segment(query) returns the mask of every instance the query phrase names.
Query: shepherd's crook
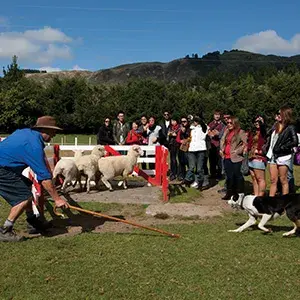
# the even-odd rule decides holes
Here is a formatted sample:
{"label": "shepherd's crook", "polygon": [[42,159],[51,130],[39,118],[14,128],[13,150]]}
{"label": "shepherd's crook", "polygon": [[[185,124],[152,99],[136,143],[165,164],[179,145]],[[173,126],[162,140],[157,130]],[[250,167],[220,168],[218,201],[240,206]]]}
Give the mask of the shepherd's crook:
{"label": "shepherd's crook", "polygon": [[[124,220],[122,219],[96,212],[87,210],[77,207],[70,205],[69,204],[69,208],[81,212],[93,215],[94,216],[102,217],[108,219],[114,220],[115,221],[120,222],[134,226],[145,229],[153,231],[170,236],[170,237],[179,238],[180,236],[180,235],[167,232],[160,229],[150,227],[138,224],[131,221]],[[54,213],[58,215],[60,214],[57,211],[57,207],[54,208]]]}

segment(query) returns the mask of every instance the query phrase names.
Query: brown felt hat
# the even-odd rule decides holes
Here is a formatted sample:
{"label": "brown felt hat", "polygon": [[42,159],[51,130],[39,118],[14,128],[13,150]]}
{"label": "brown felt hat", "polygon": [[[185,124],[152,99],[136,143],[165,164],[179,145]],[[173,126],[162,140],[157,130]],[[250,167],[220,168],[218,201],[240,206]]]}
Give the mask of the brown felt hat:
{"label": "brown felt hat", "polygon": [[50,116],[43,116],[39,118],[38,119],[36,123],[33,127],[34,128],[46,128],[58,130],[63,130],[63,129],[56,126],[56,122],[54,118]]}

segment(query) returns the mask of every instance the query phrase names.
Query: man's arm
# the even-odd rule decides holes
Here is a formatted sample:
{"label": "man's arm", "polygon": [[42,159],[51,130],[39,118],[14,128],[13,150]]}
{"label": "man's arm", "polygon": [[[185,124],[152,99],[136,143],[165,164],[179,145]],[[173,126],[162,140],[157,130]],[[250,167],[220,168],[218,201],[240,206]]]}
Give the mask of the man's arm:
{"label": "man's arm", "polygon": [[42,148],[38,143],[32,144],[27,143],[24,147],[24,156],[23,158],[26,163],[34,172],[37,175],[37,179],[40,181],[42,185],[54,200],[57,207],[63,207],[68,208],[68,203],[59,196],[52,182],[51,178],[52,176],[46,164],[44,152]]}
{"label": "man's arm", "polygon": [[44,188],[49,194],[55,202],[55,206],[58,207],[64,208],[68,208],[68,206],[69,206],[67,202],[61,198],[57,192],[55,187],[50,179],[46,180],[43,180],[41,183]]}

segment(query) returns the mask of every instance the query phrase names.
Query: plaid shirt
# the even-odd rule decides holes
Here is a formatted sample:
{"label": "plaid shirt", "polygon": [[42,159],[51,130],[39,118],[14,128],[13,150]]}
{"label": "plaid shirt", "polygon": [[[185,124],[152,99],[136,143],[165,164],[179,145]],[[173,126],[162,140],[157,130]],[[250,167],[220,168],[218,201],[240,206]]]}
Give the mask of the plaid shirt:
{"label": "plaid shirt", "polygon": [[214,120],[208,124],[209,130],[210,131],[211,131],[215,130],[219,132],[219,134],[211,137],[211,145],[212,143],[215,147],[219,147],[220,145],[221,135],[224,131],[225,127],[225,124],[221,121],[216,121]]}

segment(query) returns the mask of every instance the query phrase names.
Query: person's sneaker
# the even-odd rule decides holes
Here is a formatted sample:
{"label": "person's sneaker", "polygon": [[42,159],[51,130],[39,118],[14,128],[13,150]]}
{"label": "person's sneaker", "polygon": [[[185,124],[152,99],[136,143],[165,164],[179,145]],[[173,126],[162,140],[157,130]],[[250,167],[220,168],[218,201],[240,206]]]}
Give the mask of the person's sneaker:
{"label": "person's sneaker", "polygon": [[198,188],[198,183],[196,181],[194,182],[189,186],[193,188]]}
{"label": "person's sneaker", "polygon": [[51,222],[47,222],[47,221],[39,217],[37,217],[34,215],[32,216],[27,218],[26,220],[28,224],[28,225],[27,229],[29,234],[46,233],[49,228],[53,227]]}
{"label": "person's sneaker", "polygon": [[0,242],[19,242],[24,240],[24,238],[23,236],[19,236],[11,229],[0,227]]}

